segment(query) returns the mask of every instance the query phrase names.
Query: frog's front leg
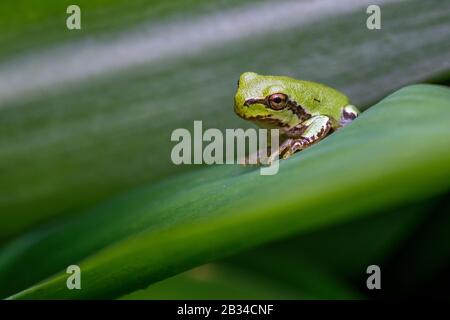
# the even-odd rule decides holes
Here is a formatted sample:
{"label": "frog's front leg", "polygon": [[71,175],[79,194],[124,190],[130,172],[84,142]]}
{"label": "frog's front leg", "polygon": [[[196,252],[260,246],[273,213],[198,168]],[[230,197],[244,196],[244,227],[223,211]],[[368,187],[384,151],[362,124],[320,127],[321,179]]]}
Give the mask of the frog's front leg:
{"label": "frog's front leg", "polygon": [[263,149],[259,149],[261,150],[258,150],[254,153],[240,160],[238,163],[243,166],[252,165],[256,164],[257,165],[261,165],[261,158],[262,160],[265,154],[266,156],[269,149],[265,150]]}
{"label": "frog's front leg", "polygon": [[271,153],[267,160],[267,165],[271,165],[275,160],[276,159],[280,157],[280,155],[284,154],[285,153],[290,149],[295,141],[294,139],[288,138],[280,145],[278,149]]}
{"label": "frog's front leg", "polygon": [[[288,158],[297,151],[302,150],[324,138],[329,132],[332,126],[331,120],[329,117],[320,115],[321,116],[315,116],[290,129],[289,131],[285,132],[285,136],[288,138],[282,142],[278,149],[272,152],[268,158],[265,164],[270,165],[277,158],[287,159]],[[255,156],[258,160],[261,159],[262,152],[260,149]]]}
{"label": "frog's front leg", "polygon": [[[270,146],[267,147],[267,149],[260,149],[255,153],[245,158],[245,159],[239,163],[244,166],[249,164],[268,165],[272,164],[275,159],[280,157],[280,155],[284,152],[289,148],[290,148],[294,140],[292,139],[286,139],[276,150],[272,152],[272,150]],[[265,162],[264,159],[268,159]]]}
{"label": "frog's front leg", "polygon": [[[298,150],[302,150],[324,138],[329,132],[331,128],[331,121],[329,117],[320,115],[321,116],[315,116],[301,123],[300,125],[293,128],[286,134],[291,138],[285,141],[289,141],[288,145],[282,155],[282,159],[287,159]],[[299,131],[298,135],[294,134]]]}

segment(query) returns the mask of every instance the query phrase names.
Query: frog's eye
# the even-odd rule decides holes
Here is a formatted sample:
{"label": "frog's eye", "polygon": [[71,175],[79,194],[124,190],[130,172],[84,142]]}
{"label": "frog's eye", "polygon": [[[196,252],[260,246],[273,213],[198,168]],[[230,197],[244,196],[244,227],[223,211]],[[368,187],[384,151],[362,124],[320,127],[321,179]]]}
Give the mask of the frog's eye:
{"label": "frog's eye", "polygon": [[271,95],[268,97],[268,102],[270,107],[275,110],[280,110],[286,107],[288,98],[287,97],[285,94],[280,93],[276,93]]}

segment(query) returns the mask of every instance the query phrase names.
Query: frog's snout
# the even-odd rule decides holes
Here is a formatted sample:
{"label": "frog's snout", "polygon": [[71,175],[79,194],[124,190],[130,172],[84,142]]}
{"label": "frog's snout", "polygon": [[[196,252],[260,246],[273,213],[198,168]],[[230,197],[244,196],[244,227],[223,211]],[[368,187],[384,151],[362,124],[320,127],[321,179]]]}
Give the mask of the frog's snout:
{"label": "frog's snout", "polygon": [[234,99],[234,110],[236,114],[245,119],[248,115],[249,109],[254,102],[253,99],[248,99],[249,97],[248,91],[252,81],[254,81],[258,75],[253,72],[245,72],[241,74],[237,83],[237,90]]}
{"label": "frog's snout", "polygon": [[234,112],[239,116],[243,118],[245,118],[245,110],[249,107],[245,105],[245,102],[242,96],[238,93],[236,93],[234,100]]}

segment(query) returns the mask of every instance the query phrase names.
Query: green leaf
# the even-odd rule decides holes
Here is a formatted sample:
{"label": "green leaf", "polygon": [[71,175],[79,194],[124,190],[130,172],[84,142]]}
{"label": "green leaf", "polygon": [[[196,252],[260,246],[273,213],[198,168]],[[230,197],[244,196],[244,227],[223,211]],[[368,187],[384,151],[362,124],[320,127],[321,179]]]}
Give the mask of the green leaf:
{"label": "green leaf", "polygon": [[[430,269],[430,263],[425,266],[410,261],[407,266],[401,265],[393,276],[390,271],[392,262],[398,265],[399,251],[409,239],[427,220],[434,221],[433,208],[428,203],[433,201],[427,201],[427,205],[403,209],[397,208],[388,213],[370,215],[310,232],[291,238],[244,252],[220,262],[203,266],[162,281],[123,297],[127,299],[290,299],[353,299],[363,297],[355,290],[364,288],[366,266],[376,263],[383,271],[384,291],[392,295],[399,296],[398,290],[408,288],[410,293],[420,279],[413,277],[414,281],[398,286],[399,278],[411,278],[411,265],[420,270]],[[436,251],[437,255],[431,255],[424,252],[414,255],[416,260],[424,256],[445,259],[446,254],[435,249],[436,245],[425,242],[422,250]],[[438,220],[437,223],[448,228],[449,224]],[[444,266],[435,263],[435,267]]]}
{"label": "green leaf", "polygon": [[309,288],[311,293],[317,298],[332,299],[341,299],[355,297],[355,293],[351,291],[352,287],[361,287],[367,266],[374,264],[379,265],[383,271],[383,279],[386,279],[386,262],[396,255],[398,247],[407,241],[411,235],[429,215],[430,207],[414,204],[412,208],[396,208],[388,212],[378,212],[374,214],[357,218],[350,221],[307,232],[294,237],[245,252],[225,260],[224,263],[250,269],[255,274],[262,274],[272,279],[278,279],[303,289]]}
{"label": "green leaf", "polygon": [[[297,237],[281,244],[284,249],[288,249],[294,252],[300,252],[307,256],[320,266],[325,266],[343,278],[353,280],[360,280],[362,271],[370,265],[375,263],[383,267],[385,262],[395,255],[398,247],[405,243],[414,232],[430,214],[433,208],[427,201],[424,205],[413,202],[412,207],[402,208],[394,208],[390,211],[377,213],[376,215],[353,220],[347,223],[329,227]],[[337,251],[336,248],[343,248]]]}
{"label": "green leaf", "polygon": [[[312,264],[303,258],[299,260],[295,259],[285,253],[277,254],[273,252],[267,252],[261,256],[250,255],[251,258],[256,259],[252,265],[245,266],[216,263],[202,266],[152,285],[145,289],[134,292],[121,298],[124,299],[240,299],[354,299],[360,296],[334,276],[323,270],[317,265]],[[269,258],[281,258],[278,272],[265,273],[253,268],[256,263],[260,263]],[[269,266],[270,262],[264,265]]]}
{"label": "green leaf", "polygon": [[157,283],[145,289],[134,292],[121,298],[122,299],[183,299],[181,300],[204,299],[208,300],[215,299],[302,299],[315,297],[309,292],[304,290],[300,290],[292,285],[280,282],[269,277],[262,276],[254,273],[250,270],[214,263],[202,266],[176,276]]}
{"label": "green leaf", "polygon": [[[175,166],[170,160],[170,134],[176,127],[191,128],[193,120],[203,120],[205,127],[229,128],[250,126],[232,113],[232,100],[238,75],[244,71],[254,71],[264,74],[283,74],[302,79],[319,81],[345,92],[358,107],[364,108],[397,88],[441,74],[444,79],[448,79],[450,55],[449,3],[438,0],[423,1],[419,0],[382,3],[382,30],[368,30],[365,25],[367,16],[364,4],[354,1],[345,11],[331,1],[317,1],[312,4],[320,7],[311,15],[300,15],[295,19],[288,20],[289,26],[278,31],[279,23],[265,24],[263,29],[253,28],[254,19],[245,20],[232,39],[224,40],[223,31],[214,14],[229,17],[228,24],[240,12],[259,12],[263,9],[278,7],[269,2],[215,1],[122,1],[80,1],[83,22],[81,32],[65,30],[65,6],[69,1],[48,2],[21,0],[12,2],[2,2],[0,12],[0,186],[0,243],[13,238],[36,225],[68,215],[76,215],[100,201],[114,196],[131,188],[156,182],[166,177],[178,175],[196,166]],[[181,48],[150,61],[144,56],[142,63],[123,63],[142,49],[148,38],[166,39],[181,21],[188,27],[197,26],[197,33],[217,31],[218,36],[199,47],[180,40]],[[110,59],[115,62],[93,75],[88,73]],[[118,44],[124,56],[94,49],[115,49]],[[165,46],[156,44],[151,51],[160,52]],[[200,21],[207,21],[207,28],[198,28]],[[157,30],[156,34],[147,35],[147,30]],[[306,1],[297,5],[311,6]]]}
{"label": "green leaf", "polygon": [[83,290],[66,290],[66,273],[61,273],[18,294],[13,298],[115,298],[191,268],[278,239],[389,208],[420,202],[448,190],[450,186],[450,142],[448,138],[450,131],[450,89],[431,85],[414,85],[400,90],[369,109],[350,125],[310,148],[281,163],[279,174],[272,176],[261,176],[258,169],[233,166],[216,166],[196,171],[147,187],[98,207],[84,215],[32,233],[6,248],[0,257],[0,282],[33,266],[33,275],[40,274],[40,279],[75,262],[82,268]]}

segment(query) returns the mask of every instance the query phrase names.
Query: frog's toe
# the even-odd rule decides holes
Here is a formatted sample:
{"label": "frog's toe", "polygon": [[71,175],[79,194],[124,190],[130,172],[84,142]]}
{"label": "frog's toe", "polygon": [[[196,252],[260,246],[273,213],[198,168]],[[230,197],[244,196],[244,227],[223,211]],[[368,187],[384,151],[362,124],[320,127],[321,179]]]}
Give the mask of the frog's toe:
{"label": "frog's toe", "polygon": [[283,152],[282,158],[283,160],[287,159],[292,156],[294,152],[292,152],[289,150],[287,151],[284,153]]}
{"label": "frog's toe", "polygon": [[357,118],[360,112],[359,111],[355,106],[351,105],[346,105],[342,110],[340,121],[340,125],[343,126],[347,125],[348,124],[354,120],[356,118]]}

